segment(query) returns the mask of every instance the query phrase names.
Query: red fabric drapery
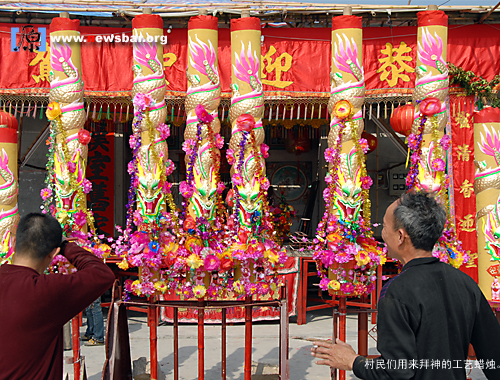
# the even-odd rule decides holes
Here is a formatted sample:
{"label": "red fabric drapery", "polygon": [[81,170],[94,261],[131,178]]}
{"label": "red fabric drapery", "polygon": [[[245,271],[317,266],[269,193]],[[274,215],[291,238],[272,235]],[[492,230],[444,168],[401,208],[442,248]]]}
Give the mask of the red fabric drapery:
{"label": "red fabric drapery", "polygon": [[[331,28],[301,28],[279,29],[263,28],[262,33],[262,78],[266,96],[281,95],[296,97],[329,97],[330,86],[328,72],[331,65]],[[397,95],[411,94],[414,87],[415,76],[417,27],[363,28],[363,62],[367,96],[392,94]],[[132,84],[132,44],[128,42],[110,42],[82,42],[82,69],[86,95],[129,96]],[[491,80],[500,70],[500,29],[493,25],[451,25],[448,31],[448,56],[451,63]],[[10,27],[20,28],[20,24],[0,24],[0,93],[48,93],[49,88],[48,77],[50,66],[47,53],[23,51],[15,52],[11,51]],[[173,29],[167,34],[168,42],[164,47],[164,63],[168,89],[167,95],[184,96],[187,88],[185,69],[187,65],[187,29]],[[223,96],[230,98],[231,52],[230,29],[220,28],[219,33],[219,71],[221,78]],[[131,29],[80,26],[82,37],[92,40],[97,35],[131,37]],[[382,79],[384,71],[388,72],[386,79]]]}

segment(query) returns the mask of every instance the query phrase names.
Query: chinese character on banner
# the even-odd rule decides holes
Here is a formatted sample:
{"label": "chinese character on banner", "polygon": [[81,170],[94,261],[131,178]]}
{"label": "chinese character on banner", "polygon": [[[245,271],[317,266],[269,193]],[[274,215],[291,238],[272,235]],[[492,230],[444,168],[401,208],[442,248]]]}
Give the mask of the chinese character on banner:
{"label": "chinese character on banner", "polygon": [[462,231],[471,232],[475,231],[474,224],[474,218],[472,214],[467,214],[469,215],[465,215],[464,218],[459,220],[460,224],[460,227]]}
{"label": "chinese character on banner", "polygon": [[[165,68],[170,67],[177,61],[177,56],[173,53],[164,53],[163,56],[163,67],[165,71]],[[168,85],[170,84],[166,78],[166,75],[165,77],[166,85]]]}
{"label": "chinese character on banner", "polygon": [[462,193],[465,198],[470,198],[472,194],[473,190],[473,184],[468,181],[466,178],[462,184],[461,183],[460,190],[461,188],[460,193]]}
{"label": "chinese character on banner", "polygon": [[[274,58],[274,63],[272,57],[276,52],[276,48],[271,45],[268,52],[266,54],[261,56],[261,71],[262,83],[268,85],[283,89],[293,84],[293,81],[285,81],[281,80],[281,76],[283,72],[287,72],[291,67],[293,57],[289,53],[285,52],[278,56]],[[275,80],[263,79],[267,78],[267,74],[271,74],[274,70],[275,74]]]}
{"label": "chinese character on banner", "polygon": [[458,160],[467,161],[471,160],[470,159],[471,150],[469,149],[469,145],[465,144],[460,146],[458,146],[457,149],[457,156]]}
{"label": "chinese character on banner", "polygon": [[470,251],[466,251],[469,257],[469,259],[466,264],[465,263],[466,268],[477,268],[477,264],[478,254],[476,253],[471,253]]}
{"label": "chinese character on banner", "polygon": [[11,28],[11,51],[19,52],[21,48],[25,51],[36,52],[34,51],[46,52],[45,39],[46,28],[40,28],[36,32],[33,25],[26,25],[21,28],[20,36],[18,39],[19,28],[15,27]]}
{"label": "chinese character on banner", "polygon": [[49,81],[49,74],[51,66],[50,65],[50,51],[45,52],[38,52],[34,59],[29,63],[29,66],[34,66],[39,65],[39,75],[31,74],[36,83],[38,83],[41,81]]}
{"label": "chinese character on banner", "polygon": [[461,129],[462,128],[470,128],[471,126],[469,122],[469,120],[470,114],[466,114],[463,112],[462,112],[457,115],[456,119]]}
{"label": "chinese character on banner", "polygon": [[405,42],[401,42],[399,47],[394,48],[391,43],[386,43],[386,48],[380,51],[385,57],[377,59],[382,65],[377,71],[377,73],[381,73],[380,78],[381,81],[387,81],[390,87],[394,87],[400,79],[406,82],[410,82],[410,77],[403,72],[412,73],[416,70],[405,62],[410,62],[414,59],[410,56],[404,54],[411,53],[411,47],[408,47]]}

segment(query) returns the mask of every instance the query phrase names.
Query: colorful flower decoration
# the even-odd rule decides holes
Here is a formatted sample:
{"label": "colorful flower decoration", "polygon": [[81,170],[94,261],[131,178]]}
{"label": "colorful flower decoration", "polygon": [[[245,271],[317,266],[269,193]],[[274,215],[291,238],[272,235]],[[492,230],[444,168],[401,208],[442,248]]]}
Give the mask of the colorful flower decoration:
{"label": "colorful flower decoration", "polygon": [[325,201],[326,210],[322,220],[318,226],[316,237],[311,248],[314,252],[313,257],[316,260],[321,289],[330,291],[345,296],[362,296],[372,291],[375,286],[377,265],[383,265],[386,260],[386,253],[384,248],[379,246],[372,236],[370,225],[370,215],[368,191],[373,182],[366,172],[365,159],[367,144],[365,139],[360,139],[355,128],[351,128],[354,145],[350,152],[341,153],[341,142],[346,129],[346,124],[351,122],[352,112],[352,105],[346,100],[340,100],[333,107],[333,113],[340,121],[338,125],[338,135],[335,144],[325,150],[325,159],[331,166],[325,179],[328,185],[323,194]]}

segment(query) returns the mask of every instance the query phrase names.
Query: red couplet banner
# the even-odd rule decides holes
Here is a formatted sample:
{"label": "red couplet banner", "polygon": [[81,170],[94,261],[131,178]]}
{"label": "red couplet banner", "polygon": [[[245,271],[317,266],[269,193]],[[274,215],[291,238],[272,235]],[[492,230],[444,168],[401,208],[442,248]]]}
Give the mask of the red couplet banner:
{"label": "red couplet banner", "polygon": [[[261,74],[266,96],[317,97],[328,97],[330,92],[329,73],[331,62],[331,28],[286,28],[282,29],[262,28]],[[367,96],[409,95],[414,87],[417,46],[417,27],[369,27],[363,29],[363,62]],[[86,95],[105,96],[129,96],[132,85],[132,56],[131,29],[80,26],[82,41],[82,69]],[[0,62],[0,93],[48,93],[49,87],[50,56],[47,47],[45,52],[24,50],[22,44],[26,42],[20,24],[0,24],[0,48],[3,56]],[[500,70],[500,29],[494,25],[450,25],[448,33],[448,58],[451,63],[491,80]],[[168,40],[164,48],[163,61],[169,96],[185,96],[187,88],[186,70],[187,64],[187,29],[173,29],[166,35]],[[220,27],[218,44],[219,66],[223,96],[230,97],[231,59],[230,29]],[[18,51],[11,51],[12,38],[16,38],[14,45],[22,46]],[[35,31],[46,26],[34,25]]]}
{"label": "red couplet banner", "polygon": [[92,182],[92,192],[89,193],[88,206],[94,212],[95,226],[99,233],[104,233],[110,237],[114,236],[114,174],[115,170],[114,165],[114,133],[108,133],[105,128],[106,122],[102,122],[103,126],[103,130],[92,132],[92,139],[89,144],[88,163],[86,173],[87,179]]}
{"label": "red couplet banner", "polygon": [[455,204],[455,216],[457,235],[461,242],[463,247],[469,254],[470,258],[468,262],[463,264],[460,269],[478,282],[478,260],[476,227],[475,223],[476,215],[476,200],[474,190],[475,167],[474,164],[474,132],[472,118],[474,107],[474,96],[462,97],[450,96],[450,106],[452,133],[453,180],[453,184]]}

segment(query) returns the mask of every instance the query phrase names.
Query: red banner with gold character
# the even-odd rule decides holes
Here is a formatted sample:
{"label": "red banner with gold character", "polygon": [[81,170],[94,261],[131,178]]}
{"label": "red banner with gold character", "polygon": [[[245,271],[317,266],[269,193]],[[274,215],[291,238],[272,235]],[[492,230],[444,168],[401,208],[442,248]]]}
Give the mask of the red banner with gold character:
{"label": "red banner with gold character", "polygon": [[[282,29],[262,28],[261,76],[266,96],[319,97],[330,97],[330,88],[328,72],[331,65],[331,28],[286,28]],[[414,87],[417,46],[417,27],[389,27],[363,28],[363,63],[367,96],[410,95]],[[132,85],[132,56],[131,29],[81,26],[80,30],[82,35],[82,68],[86,95],[109,96],[129,96]],[[47,93],[49,88],[50,57],[48,51],[32,52],[21,47],[18,51],[11,51],[11,36],[15,36],[18,45],[26,41],[20,32],[11,34],[11,28],[23,29],[19,24],[0,24],[0,48],[2,52],[0,63],[0,93]],[[457,66],[490,80],[500,71],[500,30],[492,25],[451,25],[448,30],[448,60]],[[185,96],[187,88],[185,71],[187,66],[187,29],[172,29],[170,33],[163,32],[168,42],[164,45],[163,62],[168,87],[167,95]],[[230,97],[231,59],[230,30],[220,28],[218,34],[218,47],[219,67],[223,96]],[[35,24],[33,29],[38,30],[44,26]]]}
{"label": "red banner with gold character", "polygon": [[457,235],[465,251],[467,251],[470,257],[469,261],[463,264],[460,269],[478,282],[478,261],[476,227],[475,219],[476,217],[476,199],[474,191],[474,177],[475,173],[474,158],[474,133],[472,120],[472,116],[474,109],[474,96],[450,96],[450,105],[452,137],[453,179],[453,184],[455,204],[455,218]]}

